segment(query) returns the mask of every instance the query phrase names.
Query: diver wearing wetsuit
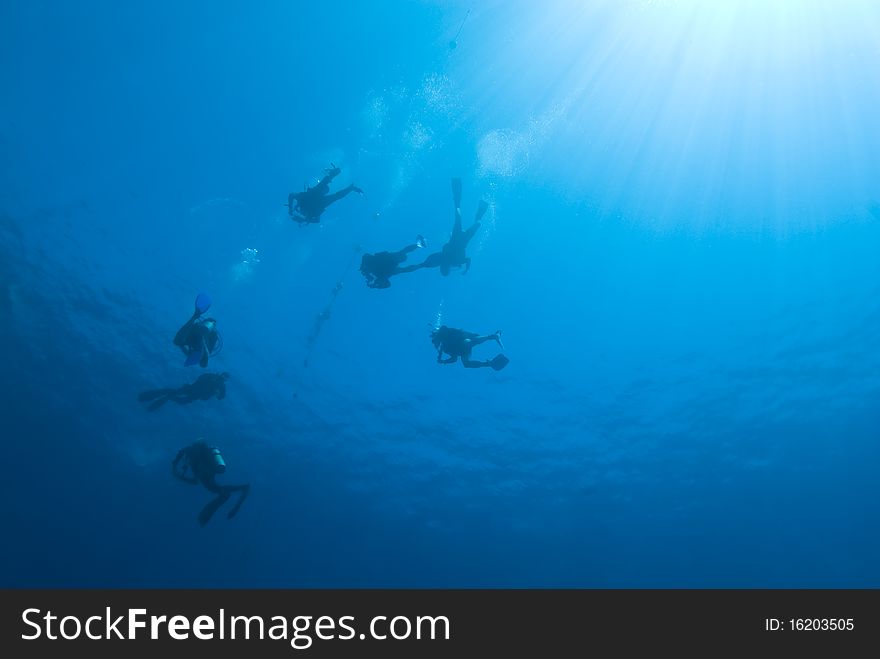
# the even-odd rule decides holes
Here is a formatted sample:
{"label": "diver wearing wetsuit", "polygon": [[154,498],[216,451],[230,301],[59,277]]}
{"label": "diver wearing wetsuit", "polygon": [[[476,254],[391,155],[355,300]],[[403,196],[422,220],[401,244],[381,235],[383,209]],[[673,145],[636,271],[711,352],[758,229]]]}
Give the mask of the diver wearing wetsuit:
{"label": "diver wearing wetsuit", "polygon": [[400,266],[407,258],[408,254],[417,249],[425,247],[426,243],[424,238],[419,234],[416,242],[395,252],[384,251],[373,254],[365,253],[362,257],[360,270],[367,282],[368,287],[372,288],[383,289],[391,286],[390,277],[399,274],[412,272],[420,268],[422,264],[406,266]]}
{"label": "diver wearing wetsuit", "polygon": [[[213,515],[229,498],[232,493],[241,492],[239,499],[233,508],[229,512],[226,518],[231,519],[236,515],[249,493],[250,484],[238,485],[218,485],[215,480],[216,475],[224,473],[227,468],[218,448],[207,445],[205,441],[200,439],[191,445],[180,450],[172,463],[172,474],[180,480],[186,483],[196,485],[200,484],[217,496],[204,507],[199,514],[198,521],[201,526],[206,525]],[[192,475],[186,475],[189,470]]]}
{"label": "diver wearing wetsuit", "polygon": [[216,328],[217,321],[213,318],[201,318],[202,312],[197,308],[192,316],[178,331],[173,340],[174,344],[179,347],[186,357],[185,365],[189,366],[198,363],[204,369],[208,366],[209,356],[216,354],[222,347],[222,339]]}
{"label": "diver wearing wetsuit", "polygon": [[341,173],[341,169],[331,164],[331,168],[325,171],[325,175],[318,184],[300,193],[289,193],[287,204],[289,215],[293,220],[301,224],[308,223],[318,223],[323,212],[331,204],[343,198],[352,192],[363,194],[363,190],[353,184],[332,194],[329,193],[330,182]]}
{"label": "diver wearing wetsuit", "polygon": [[[471,359],[471,352],[474,347],[489,340],[495,340],[503,351],[499,330],[489,335],[481,336],[475,333],[456,328],[451,328],[444,325],[433,330],[431,336],[432,343],[438,352],[437,359],[438,363],[445,364],[455,363],[460,358],[464,367],[471,368],[490,367],[497,371],[501,370],[509,363],[509,359],[503,354],[496,355],[493,359],[484,361],[476,361]],[[444,353],[449,355],[448,359],[443,357]]]}
{"label": "diver wearing wetsuit", "polygon": [[418,267],[425,268],[439,267],[442,275],[447,277],[453,267],[464,267],[462,274],[467,274],[471,264],[471,259],[466,254],[466,248],[481,226],[481,220],[488,209],[488,203],[483,200],[479,202],[473,224],[466,232],[462,228],[461,208],[462,182],[460,178],[452,178],[452,184],[453,196],[455,208],[455,219],[452,233],[449,240],[442,248],[440,252],[429,255]]}
{"label": "diver wearing wetsuit", "polygon": [[152,401],[148,408],[149,412],[160,409],[167,401],[172,401],[180,405],[190,404],[198,400],[206,401],[215,397],[219,400],[225,399],[226,391],[225,381],[231,376],[226,372],[221,373],[208,373],[200,375],[195,381],[177,388],[163,388],[141,392],[138,399],[143,402]]}

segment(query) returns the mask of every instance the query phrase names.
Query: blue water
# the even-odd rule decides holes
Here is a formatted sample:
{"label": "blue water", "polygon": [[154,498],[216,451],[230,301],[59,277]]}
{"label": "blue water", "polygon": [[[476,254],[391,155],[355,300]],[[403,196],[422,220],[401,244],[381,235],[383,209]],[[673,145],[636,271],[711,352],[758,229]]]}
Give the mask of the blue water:
{"label": "blue water", "polygon": [[[880,11],[867,2],[528,2],[21,2],[0,5],[0,418],[2,425],[0,586],[615,587],[880,587],[880,406],[880,71],[877,67]],[[423,233],[434,250],[447,239],[454,218],[449,182],[462,177],[466,227],[482,197],[491,203],[466,276],[424,270],[396,277],[390,290],[368,289],[357,270],[361,252],[399,249]],[[138,391],[190,382],[199,374],[170,342],[200,290],[209,292],[226,346],[209,367],[230,372],[227,398],[146,411]],[[195,517],[210,495],[173,479],[168,466],[176,451],[201,435],[221,448],[229,469],[220,482],[251,482],[252,494],[233,521],[222,512],[201,529]],[[427,334],[437,321],[487,334],[501,327],[510,364],[503,372],[438,365]],[[354,182],[366,191],[330,206],[319,225],[299,227],[287,218],[286,195],[316,181],[331,161],[343,168],[333,190]],[[497,350],[487,343],[474,356],[489,359]],[[317,315],[331,311],[312,341]]]}

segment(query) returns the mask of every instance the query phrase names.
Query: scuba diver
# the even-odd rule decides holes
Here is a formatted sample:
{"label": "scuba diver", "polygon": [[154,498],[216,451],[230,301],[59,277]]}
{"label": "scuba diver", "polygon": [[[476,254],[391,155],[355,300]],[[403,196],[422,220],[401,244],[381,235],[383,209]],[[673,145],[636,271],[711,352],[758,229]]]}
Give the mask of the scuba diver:
{"label": "scuba diver", "polygon": [[[470,360],[473,347],[490,340],[496,341],[503,351],[503,347],[500,336],[500,330],[490,335],[481,336],[475,333],[443,325],[434,329],[431,334],[432,343],[438,352],[437,361],[442,364],[448,364],[455,363],[460,357],[464,367],[471,368],[490,367],[497,371],[501,370],[509,363],[509,359],[503,354],[496,355],[492,360],[478,361]],[[450,356],[446,359],[442,358],[444,353]]]}
{"label": "scuba diver", "polygon": [[209,357],[219,353],[223,346],[222,338],[216,328],[216,320],[212,318],[201,318],[211,306],[211,301],[208,295],[204,293],[199,293],[195,301],[195,309],[193,315],[178,331],[173,340],[174,344],[180,348],[186,357],[184,365],[191,366],[197,363],[204,369],[208,366]]}
{"label": "scuba diver", "polygon": [[[181,481],[195,485],[201,484],[210,492],[218,495],[199,512],[198,519],[200,526],[205,526],[214,514],[229,498],[232,493],[237,492],[241,493],[237,502],[227,515],[228,519],[234,518],[250,491],[250,484],[229,486],[217,484],[215,480],[216,475],[224,473],[227,468],[218,448],[209,445],[200,437],[195,443],[180,450],[172,463],[172,474]],[[190,471],[191,475],[186,474]]]}
{"label": "scuba diver", "polygon": [[488,203],[481,199],[475,215],[474,223],[467,231],[463,231],[461,212],[460,208],[462,191],[462,182],[460,178],[452,178],[452,184],[453,196],[455,208],[455,219],[452,234],[449,240],[442,248],[441,252],[429,255],[419,267],[424,268],[439,267],[442,276],[448,276],[452,267],[464,267],[462,274],[467,274],[470,268],[471,260],[466,254],[467,245],[481,227],[480,221],[488,209]]}
{"label": "scuba diver", "polygon": [[325,170],[325,176],[313,187],[308,187],[302,193],[289,193],[287,204],[289,215],[293,220],[301,224],[310,223],[318,223],[323,212],[329,205],[353,192],[363,194],[363,190],[352,184],[343,189],[332,194],[329,193],[330,182],[341,173],[341,169],[331,163],[331,168]]}
{"label": "scuba diver", "polygon": [[169,401],[173,401],[180,405],[189,404],[198,400],[206,401],[215,397],[219,400],[225,399],[226,391],[225,381],[231,376],[226,372],[221,373],[208,373],[200,375],[193,383],[186,384],[178,388],[163,388],[141,392],[138,397],[141,402],[151,402],[147,409],[151,411],[156,411]]}
{"label": "scuba diver", "polygon": [[400,267],[402,263],[406,260],[409,253],[420,248],[424,248],[427,244],[423,236],[418,235],[416,243],[409,245],[398,251],[394,252],[383,251],[373,254],[365,253],[362,257],[360,270],[367,282],[368,287],[372,288],[383,289],[391,286],[390,277],[399,274],[412,272],[420,268],[422,264]]}

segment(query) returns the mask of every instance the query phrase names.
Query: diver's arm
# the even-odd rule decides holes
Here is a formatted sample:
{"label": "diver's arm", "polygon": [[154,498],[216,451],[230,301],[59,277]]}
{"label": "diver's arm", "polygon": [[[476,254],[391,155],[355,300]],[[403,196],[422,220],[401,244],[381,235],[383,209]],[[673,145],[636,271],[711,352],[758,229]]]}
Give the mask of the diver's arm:
{"label": "diver's arm", "polygon": [[192,484],[197,484],[198,482],[195,478],[186,476],[188,465],[185,463],[182,468],[178,471],[178,465],[180,461],[187,453],[187,449],[185,448],[180,450],[175,458],[172,462],[172,474],[180,480]]}
{"label": "diver's arm", "polygon": [[288,208],[288,212],[291,217],[294,218],[299,210],[302,197],[303,193],[290,193],[288,196],[288,203],[284,205]]}
{"label": "diver's arm", "polygon": [[341,169],[331,162],[331,168],[325,170],[325,176],[321,180],[318,185],[321,186],[329,186],[329,183],[337,176],[341,173]]}
{"label": "diver's arm", "polygon": [[438,363],[444,364],[448,364],[455,363],[459,357],[455,355],[450,355],[450,357],[444,360],[442,356],[443,354],[441,350],[438,354]]}
{"label": "diver's arm", "polygon": [[464,268],[462,274],[462,275],[466,275],[468,272],[470,268],[471,264],[471,259],[470,257],[466,257],[464,261]]}
{"label": "diver's arm", "polygon": [[175,473],[178,479],[189,484],[198,484],[198,479],[194,476],[187,476],[187,470],[192,468],[189,464],[184,464],[182,468],[179,472]]}

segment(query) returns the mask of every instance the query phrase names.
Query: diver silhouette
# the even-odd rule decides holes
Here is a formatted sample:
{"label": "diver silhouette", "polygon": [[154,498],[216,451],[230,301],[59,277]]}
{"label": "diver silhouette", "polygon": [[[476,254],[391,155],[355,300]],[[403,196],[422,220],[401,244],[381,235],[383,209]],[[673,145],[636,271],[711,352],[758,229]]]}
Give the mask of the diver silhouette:
{"label": "diver silhouette", "polygon": [[[471,352],[474,347],[490,340],[494,340],[503,349],[499,330],[492,334],[483,336],[457,328],[451,328],[443,325],[434,329],[431,334],[432,343],[437,350],[437,362],[443,364],[451,364],[461,359],[463,366],[469,368],[489,367],[498,372],[509,364],[509,359],[503,354],[496,355],[493,359],[484,361],[476,361],[471,359]],[[448,359],[443,357],[444,353],[449,355]]]}
{"label": "diver silhouette", "polygon": [[449,275],[452,267],[464,267],[462,274],[467,274],[470,268],[471,260],[466,254],[466,248],[481,226],[481,220],[488,209],[488,204],[483,199],[479,202],[473,224],[466,232],[462,228],[461,208],[462,182],[460,178],[452,178],[453,197],[455,208],[455,218],[452,233],[448,242],[442,247],[441,251],[430,255],[420,264],[412,269],[439,267],[441,274],[445,276]]}
{"label": "diver silhouette", "polygon": [[211,306],[211,299],[206,293],[199,293],[195,301],[195,309],[192,316],[178,331],[173,340],[174,345],[178,346],[186,357],[184,365],[191,366],[197,363],[204,369],[208,366],[209,357],[218,354],[222,348],[223,344],[222,338],[216,328],[217,322],[214,318],[201,318]]}
{"label": "diver silhouette", "polygon": [[172,401],[180,405],[190,404],[198,400],[206,401],[215,397],[220,401],[226,396],[226,381],[231,376],[226,372],[221,373],[208,373],[200,375],[193,383],[185,384],[178,388],[163,388],[144,391],[138,395],[139,401],[152,403],[146,408],[150,411],[155,411],[159,409],[167,402]]}
{"label": "diver silhouette", "polygon": [[289,216],[295,221],[301,224],[314,223],[320,222],[321,215],[328,206],[353,192],[364,194],[362,189],[352,184],[332,194],[329,193],[329,187],[332,180],[341,173],[341,169],[331,163],[331,168],[325,170],[325,175],[314,187],[309,187],[303,192],[289,194],[287,204]]}
{"label": "diver silhouette", "polygon": [[426,246],[426,241],[420,234],[415,242],[395,252],[384,251],[372,254],[366,252],[362,257],[360,270],[367,282],[367,286],[371,288],[383,289],[391,286],[390,277],[399,274],[412,272],[422,267],[421,264],[406,266],[400,265],[406,260],[409,253]]}
{"label": "diver silhouette", "polygon": [[[196,485],[200,484],[210,492],[217,494],[198,514],[198,523],[204,527],[214,514],[230,497],[233,492],[241,492],[237,502],[227,515],[227,519],[232,519],[237,513],[250,492],[250,484],[238,485],[218,485],[215,479],[218,474],[225,473],[226,465],[220,452],[216,447],[210,446],[200,437],[195,443],[180,450],[172,463],[172,475],[186,483]],[[193,475],[188,475],[188,470]]]}

